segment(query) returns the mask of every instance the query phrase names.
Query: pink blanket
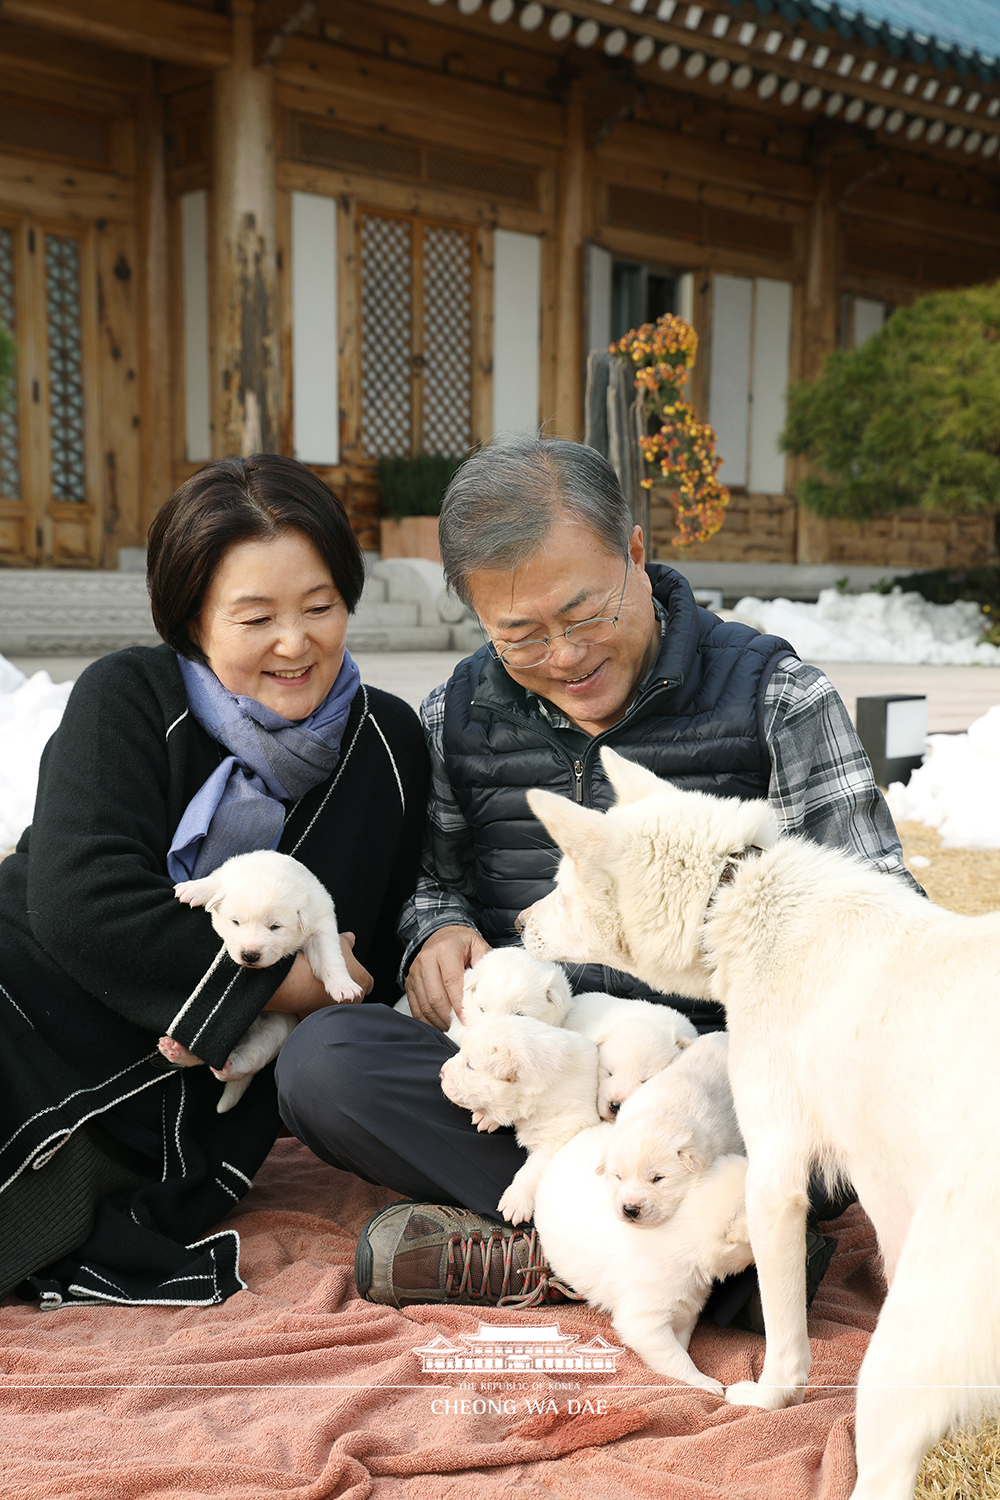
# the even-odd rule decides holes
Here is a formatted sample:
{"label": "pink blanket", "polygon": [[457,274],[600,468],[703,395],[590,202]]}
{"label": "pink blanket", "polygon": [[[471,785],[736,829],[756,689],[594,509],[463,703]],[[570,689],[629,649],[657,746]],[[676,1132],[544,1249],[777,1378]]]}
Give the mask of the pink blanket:
{"label": "pink blanket", "polygon": [[[443,1500],[473,1490],[491,1500],[579,1500],[846,1500],[853,1483],[852,1386],[883,1295],[871,1226],[856,1205],[835,1224],[840,1247],[810,1313],[814,1382],[802,1407],[769,1415],[738,1407],[653,1374],[629,1351],[606,1357],[617,1369],[594,1370],[601,1353],[574,1353],[598,1337],[620,1349],[607,1317],[576,1303],[529,1312],[424,1305],[400,1311],[361,1302],[353,1285],[353,1257],[358,1231],[367,1217],[394,1195],[325,1166],[295,1140],[278,1141],[249,1195],[228,1219],[242,1234],[242,1273],[250,1289],[211,1309],[93,1307],[41,1312],[12,1298],[1,1304],[5,1380],[0,1408],[0,1471],[4,1496],[25,1500],[130,1500],[134,1497],[325,1500]],[[516,1351],[518,1331],[547,1329],[578,1369],[424,1370],[436,1356],[413,1352],[438,1340],[445,1360],[474,1359],[484,1323]],[[763,1338],[700,1325],[691,1344],[695,1363],[727,1383],[760,1373]]]}

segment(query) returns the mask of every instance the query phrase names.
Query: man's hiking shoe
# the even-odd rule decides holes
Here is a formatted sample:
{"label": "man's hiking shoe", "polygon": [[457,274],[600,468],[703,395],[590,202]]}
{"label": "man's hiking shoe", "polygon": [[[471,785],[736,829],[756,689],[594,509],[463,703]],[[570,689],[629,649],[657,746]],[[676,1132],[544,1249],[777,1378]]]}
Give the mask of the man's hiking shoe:
{"label": "man's hiking shoe", "polygon": [[[822,1235],[812,1229],[806,1229],[806,1307],[810,1307],[839,1242],[834,1237]],[[731,1319],[731,1326],[738,1327],[761,1334],[765,1333],[763,1314],[759,1289],[754,1276],[755,1283],[750,1297]]]}
{"label": "man's hiking shoe", "polygon": [[522,1307],[582,1299],[555,1278],[543,1258],[536,1231],[531,1227],[505,1225],[456,1207],[401,1200],[382,1209],[368,1221],[361,1233],[355,1257],[355,1279],[358,1292],[367,1301],[399,1307],[425,1303],[446,1303]]}

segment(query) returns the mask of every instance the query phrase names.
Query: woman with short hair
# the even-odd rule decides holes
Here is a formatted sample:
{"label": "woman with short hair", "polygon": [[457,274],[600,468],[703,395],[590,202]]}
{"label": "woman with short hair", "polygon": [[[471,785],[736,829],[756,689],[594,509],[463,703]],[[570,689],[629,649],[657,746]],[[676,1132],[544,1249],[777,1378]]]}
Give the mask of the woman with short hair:
{"label": "woman with short hair", "polygon": [[[222,1085],[212,1075],[263,1008],[306,1015],[332,1003],[301,953],[262,970],[239,967],[220,946],[207,914],[174,899],[174,882],[203,876],[234,854],[274,847],[303,861],[332,894],[348,967],[370,1001],[394,1002],[400,950],[395,921],[417,878],[426,801],[427,756],[417,717],[401,700],[364,685],[345,647],[347,622],[363,591],[363,558],[342,505],[309,469],[289,457],[258,455],[214,462],[185,482],[159,512],[149,532],[148,577],[154,621],[166,645],[115,651],[83,672],[43,758],[33,822],[0,872],[0,1295],[28,1279],[24,1292],[52,1303],[72,1299],[194,1304],[219,1302],[241,1286],[236,1232],[208,1233],[245,1192],[280,1129],[272,1067],[262,1070],[230,1113],[216,1113]],[[174,1068],[157,1050],[167,1034],[209,1066]]]}

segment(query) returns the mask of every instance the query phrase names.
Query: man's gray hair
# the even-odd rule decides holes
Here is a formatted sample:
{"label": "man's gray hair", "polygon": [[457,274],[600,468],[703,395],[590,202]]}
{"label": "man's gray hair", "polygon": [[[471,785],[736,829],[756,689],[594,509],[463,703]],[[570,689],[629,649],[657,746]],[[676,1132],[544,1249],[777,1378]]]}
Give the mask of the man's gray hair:
{"label": "man's gray hair", "polygon": [[596,450],[578,443],[525,435],[505,435],[485,445],[461,466],[451,480],[440,507],[439,544],[446,581],[453,592],[471,609],[468,574],[480,571],[513,571],[538,552],[560,512],[588,527],[611,554],[627,555],[634,521],[614,470]]}

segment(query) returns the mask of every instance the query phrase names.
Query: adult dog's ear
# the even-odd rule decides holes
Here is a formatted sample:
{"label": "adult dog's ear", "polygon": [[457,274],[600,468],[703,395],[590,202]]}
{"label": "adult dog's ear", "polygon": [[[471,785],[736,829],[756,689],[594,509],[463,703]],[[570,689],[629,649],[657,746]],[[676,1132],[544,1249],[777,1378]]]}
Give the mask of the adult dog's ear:
{"label": "adult dog's ear", "polygon": [[534,789],[526,793],[529,808],[542,823],[562,850],[571,858],[585,865],[602,865],[611,862],[614,856],[614,833],[607,826],[604,814],[579,805],[546,790]]}
{"label": "adult dog's ear", "polygon": [[605,773],[617,796],[617,805],[621,806],[641,800],[652,795],[669,794],[678,790],[670,783],[664,781],[649,770],[627,759],[609,747],[601,749],[601,760]]}

